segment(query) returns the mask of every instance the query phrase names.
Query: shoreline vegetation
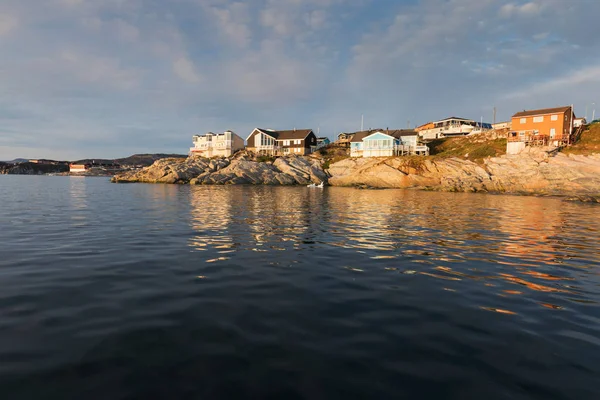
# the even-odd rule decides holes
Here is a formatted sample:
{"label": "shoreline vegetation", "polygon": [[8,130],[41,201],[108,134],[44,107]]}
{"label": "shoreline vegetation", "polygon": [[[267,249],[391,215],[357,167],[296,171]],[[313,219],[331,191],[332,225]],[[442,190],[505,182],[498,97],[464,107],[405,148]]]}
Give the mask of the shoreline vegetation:
{"label": "shoreline vegetation", "polygon": [[371,188],[408,188],[457,192],[474,192],[553,196],[560,196],[575,200],[598,202],[600,198],[600,124],[596,125],[582,134],[579,142],[559,152],[546,148],[530,148],[518,155],[505,155],[506,139],[486,134],[439,140],[431,142],[432,156],[415,156],[375,158],[349,158],[338,148],[331,146],[321,149],[309,156],[259,157],[244,150],[229,158],[207,159],[196,157],[184,159],[163,159],[144,169],[116,175],[111,181],[118,183],[133,182],[187,184],[212,184],[301,185],[324,182],[332,186]]}

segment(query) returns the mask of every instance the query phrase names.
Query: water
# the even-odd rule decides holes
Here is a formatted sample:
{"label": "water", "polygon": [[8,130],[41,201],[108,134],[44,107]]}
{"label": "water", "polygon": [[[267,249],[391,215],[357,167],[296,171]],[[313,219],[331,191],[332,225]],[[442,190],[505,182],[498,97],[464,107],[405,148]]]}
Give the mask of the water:
{"label": "water", "polygon": [[133,184],[116,185],[103,178],[0,176],[0,399],[266,398],[307,399],[359,398],[484,399],[600,399],[600,207],[545,198],[335,188],[313,189],[302,187],[199,187]]}

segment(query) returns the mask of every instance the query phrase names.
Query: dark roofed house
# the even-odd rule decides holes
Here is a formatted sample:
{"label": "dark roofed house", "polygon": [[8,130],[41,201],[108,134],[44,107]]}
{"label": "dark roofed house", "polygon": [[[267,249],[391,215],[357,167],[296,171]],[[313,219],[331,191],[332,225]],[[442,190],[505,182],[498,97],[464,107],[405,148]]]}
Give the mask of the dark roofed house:
{"label": "dark roofed house", "polygon": [[507,154],[519,154],[527,145],[542,145],[559,146],[569,144],[572,131],[573,131],[573,121],[575,117],[571,106],[560,107],[532,110],[524,110],[513,115],[512,120],[512,130],[509,134],[507,146]]}
{"label": "dark roofed house", "polygon": [[311,129],[298,129],[277,131],[269,129],[255,128],[247,139],[247,149],[258,154],[277,156],[293,154],[298,155],[306,155],[311,153],[316,149],[317,143],[317,137]]}

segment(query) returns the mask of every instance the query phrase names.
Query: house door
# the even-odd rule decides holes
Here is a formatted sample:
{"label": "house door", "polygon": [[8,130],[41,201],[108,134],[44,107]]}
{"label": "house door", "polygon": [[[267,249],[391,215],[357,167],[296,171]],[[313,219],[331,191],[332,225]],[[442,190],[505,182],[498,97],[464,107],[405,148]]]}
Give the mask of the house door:
{"label": "house door", "polygon": [[555,138],[556,134],[556,130],[555,128],[551,128],[550,131],[550,138],[553,139]]}
{"label": "house door", "polygon": [[253,147],[257,148],[261,146],[261,138],[262,134],[261,133],[257,133],[259,134],[255,135],[255,146]]}

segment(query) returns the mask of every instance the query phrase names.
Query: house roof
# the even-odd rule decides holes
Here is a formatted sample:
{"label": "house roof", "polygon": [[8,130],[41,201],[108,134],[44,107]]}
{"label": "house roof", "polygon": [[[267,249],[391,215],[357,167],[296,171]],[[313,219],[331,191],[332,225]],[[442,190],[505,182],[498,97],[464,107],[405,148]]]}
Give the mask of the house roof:
{"label": "house roof", "polygon": [[351,133],[352,137],[351,142],[362,142],[363,138],[364,138],[376,132],[383,132],[383,130],[379,129],[370,129],[372,130],[362,131]]}
{"label": "house roof", "polygon": [[296,129],[292,130],[289,130],[277,131],[278,137],[277,135],[277,140],[303,139],[304,139],[313,131],[310,129]]}
{"label": "house roof", "polygon": [[450,117],[436,121],[433,123],[437,123],[449,120],[454,120],[467,121],[471,121],[476,122],[473,120],[464,118],[456,117],[452,116],[454,117]]}
{"label": "house roof", "polygon": [[570,111],[571,107],[572,106],[563,106],[565,107],[548,108],[544,109],[532,110],[525,110],[521,112],[519,112],[513,115],[513,118],[541,115],[549,114],[562,113],[569,111]]}
{"label": "house roof", "polygon": [[417,136],[418,132],[412,129],[402,129],[398,130],[389,130],[389,132],[385,131],[383,132],[385,133],[396,138],[399,138],[405,136]]}

